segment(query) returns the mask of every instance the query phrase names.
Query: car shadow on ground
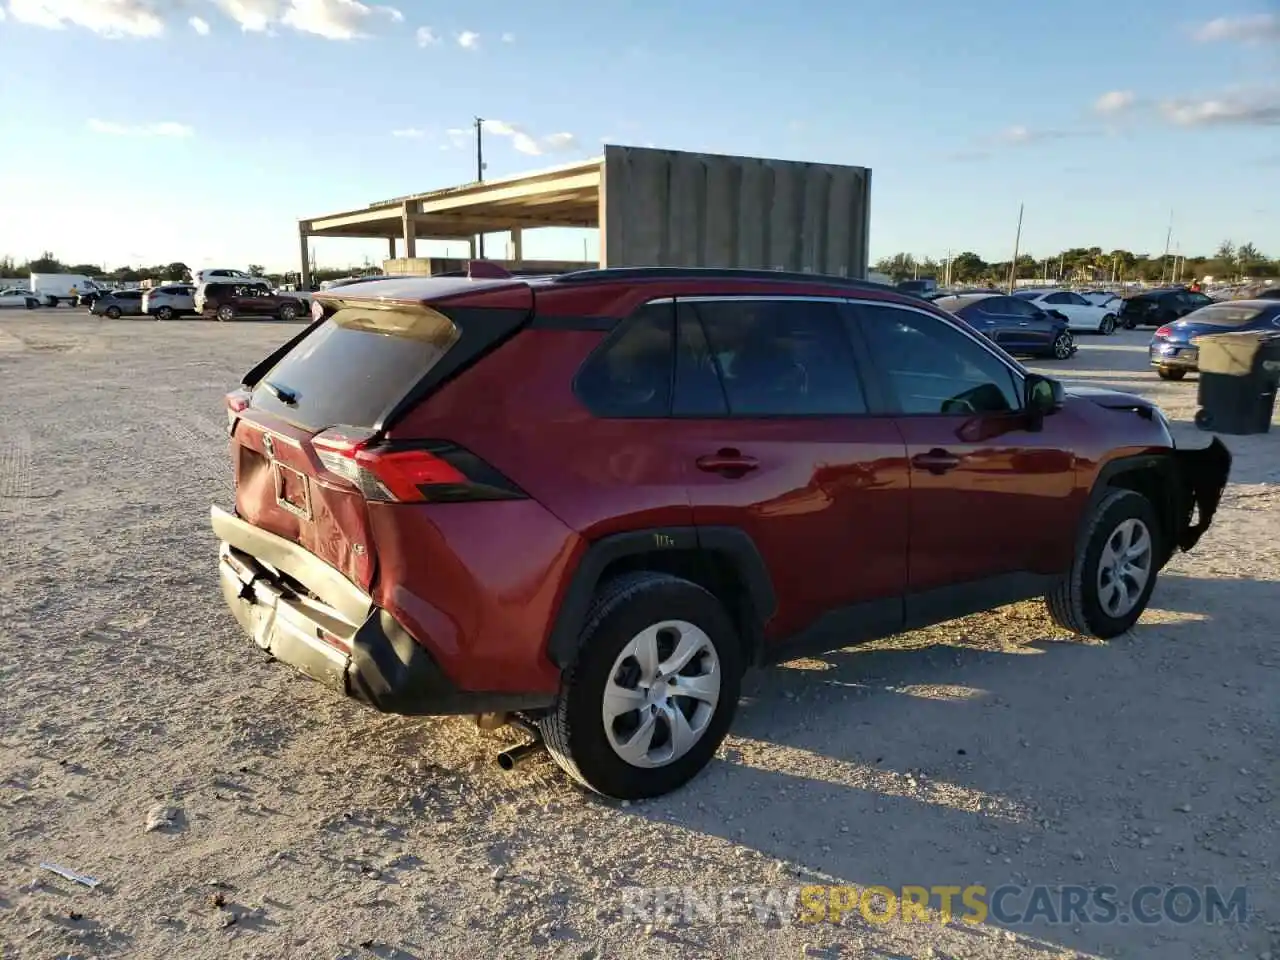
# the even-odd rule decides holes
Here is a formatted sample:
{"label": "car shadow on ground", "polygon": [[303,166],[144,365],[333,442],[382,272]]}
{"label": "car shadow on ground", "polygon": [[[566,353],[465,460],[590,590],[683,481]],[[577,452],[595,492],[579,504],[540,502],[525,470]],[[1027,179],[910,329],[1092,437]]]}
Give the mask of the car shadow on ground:
{"label": "car shadow on ground", "polygon": [[[1200,580],[1163,577],[1149,613],[1135,630],[1106,644],[1053,635],[1013,648],[957,643],[852,648],[749,674],[727,750],[688,791],[640,808],[647,815],[788,860],[798,871],[779,877],[779,884],[815,882],[922,886],[1112,884],[1124,894],[1147,884],[1210,881],[1229,887],[1245,882],[1228,859],[1210,876],[1194,866],[1180,873],[1179,851],[1196,846],[1191,803],[1207,809],[1253,787],[1245,773],[1261,760],[1255,744],[1204,733],[1219,720],[1202,715],[1202,684],[1234,686],[1259,696],[1258,663],[1231,655],[1240,634],[1224,636],[1212,628],[1215,610],[1263,609],[1276,584],[1256,580],[1216,581],[1212,600]],[[1153,936],[1150,927],[1011,925],[1012,930],[1078,950],[1133,949]],[[1222,930],[1203,925],[1173,929],[1178,941],[1215,943]]]}

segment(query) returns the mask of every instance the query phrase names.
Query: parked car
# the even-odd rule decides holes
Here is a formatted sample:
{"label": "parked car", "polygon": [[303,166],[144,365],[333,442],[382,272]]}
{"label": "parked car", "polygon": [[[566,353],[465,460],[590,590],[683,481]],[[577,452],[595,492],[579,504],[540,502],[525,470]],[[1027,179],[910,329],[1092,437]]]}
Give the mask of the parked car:
{"label": "parked car", "polygon": [[199,284],[194,295],[194,308],[197,314],[227,322],[239,316],[274,316],[282,320],[291,321],[308,315],[308,304],[296,294],[274,294],[266,282],[241,283],[217,281]]}
{"label": "parked car", "polygon": [[166,321],[178,316],[195,313],[194,295],[195,287],[189,284],[169,284],[145,291],[142,298],[142,310],[144,314],[155,317],[159,320]]}
{"label": "parked car", "polygon": [[1280,300],[1280,286],[1264,288],[1255,295],[1255,299],[1266,300]]}
{"label": "parked car", "polygon": [[1018,290],[1012,295],[1047,311],[1053,311],[1065,317],[1071,330],[1109,335],[1113,333],[1117,325],[1117,314],[1106,307],[1096,305],[1075,292],[1066,290]]}
{"label": "parked car", "polygon": [[39,306],[41,302],[38,296],[34,294],[29,290],[16,288],[0,290],[0,309],[12,308],[33,309]]}
{"label": "parked car", "polygon": [[1197,372],[1199,348],[1196,338],[1229,332],[1264,330],[1280,330],[1280,300],[1257,299],[1217,303],[1197,310],[1174,322],[1157,328],[1149,346],[1149,360],[1162,380],[1181,380],[1190,372]]}
{"label": "parked car", "polygon": [[895,285],[898,291],[923,298],[937,290],[937,282],[935,278],[920,278],[900,281]]}
{"label": "parked car", "polygon": [[1146,399],[1096,388],[1071,388],[1031,372],[949,313],[872,283],[773,271],[651,268],[589,270],[534,281],[502,276],[487,264],[484,278],[382,280],[316,296],[322,315],[252,368],[226,402],[235,483],[234,509],[211,508],[223,596],[245,632],[274,658],[374,708],[399,714],[474,714],[487,726],[511,720],[541,737],[554,760],[587,788],[622,799],[656,796],[684,784],[710,760],[733,720],[745,667],[857,643],[1038,595],[1063,629],[1104,638],[1124,633],[1145,609],[1160,570],[1178,550],[1190,550],[1212,520],[1231,466],[1220,440],[1200,450],[1175,448],[1165,417]]}
{"label": "parked car", "polygon": [[973,293],[939,298],[933,301],[934,305],[962,319],[977,332],[987,337],[1010,353],[1048,357],[1061,360],[1069,359],[1078,349],[1065,318],[1051,313],[1020,297],[1001,294]]}
{"label": "parked car", "polygon": [[245,271],[227,268],[206,268],[199,270],[193,271],[192,276],[193,283],[198,284],[206,282],[241,282],[258,280],[264,282],[263,278],[257,278]]}
{"label": "parked car", "polygon": [[1120,321],[1126,329],[1134,329],[1141,325],[1162,326],[1171,323],[1193,311],[1216,302],[1204,293],[1191,291],[1184,288],[1164,288],[1144,292],[1127,298],[1120,314]]}
{"label": "parked car", "polygon": [[105,316],[111,319],[117,319],[123,316],[138,316],[143,314],[142,298],[143,292],[139,290],[115,290],[102,293],[94,302],[90,308],[90,313],[97,316]]}
{"label": "parked car", "polygon": [[1107,291],[1087,291],[1079,294],[1094,306],[1103,307],[1118,318],[1119,313],[1123,306],[1124,301],[1122,297],[1115,293]]}

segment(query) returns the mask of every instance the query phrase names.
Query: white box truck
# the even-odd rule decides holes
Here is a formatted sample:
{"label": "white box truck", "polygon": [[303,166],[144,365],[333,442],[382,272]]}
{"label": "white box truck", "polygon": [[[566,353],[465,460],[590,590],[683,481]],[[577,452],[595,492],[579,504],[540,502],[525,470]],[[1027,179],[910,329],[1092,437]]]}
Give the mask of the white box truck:
{"label": "white box truck", "polygon": [[30,290],[48,306],[54,307],[63,302],[75,307],[78,296],[88,293],[102,294],[105,290],[86,275],[33,273],[30,276]]}

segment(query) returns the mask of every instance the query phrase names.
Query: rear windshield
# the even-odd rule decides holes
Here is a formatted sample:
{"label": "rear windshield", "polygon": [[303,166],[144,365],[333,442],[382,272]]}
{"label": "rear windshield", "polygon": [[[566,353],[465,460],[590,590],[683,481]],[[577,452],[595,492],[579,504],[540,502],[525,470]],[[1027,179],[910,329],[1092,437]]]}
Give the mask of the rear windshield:
{"label": "rear windshield", "polygon": [[1231,327],[1243,326],[1251,322],[1261,314],[1264,308],[1256,307],[1235,306],[1228,304],[1223,304],[1200,308],[1183,318],[1189,322],[1211,324],[1216,326]]}
{"label": "rear windshield", "polygon": [[1012,294],[1012,296],[1022,299],[1031,300],[1038,298],[1042,293],[1044,291],[1028,290],[1017,291]]}
{"label": "rear windshield", "polygon": [[[335,313],[282,358],[252,389],[250,405],[317,432],[331,426],[342,425],[371,428],[451,349],[458,339],[461,331],[447,316],[429,309],[393,310],[351,306]],[[296,400],[286,404],[282,397]]]}

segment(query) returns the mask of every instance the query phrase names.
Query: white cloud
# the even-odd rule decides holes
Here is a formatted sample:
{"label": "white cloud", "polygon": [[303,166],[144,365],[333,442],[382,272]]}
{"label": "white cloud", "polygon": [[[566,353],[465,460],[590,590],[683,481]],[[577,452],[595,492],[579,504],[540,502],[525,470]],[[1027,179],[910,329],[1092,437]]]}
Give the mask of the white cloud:
{"label": "white cloud", "polygon": [[561,152],[573,149],[578,141],[572,133],[562,132],[539,137],[532,135],[519,125],[499,120],[485,120],[482,125],[487,132],[510,139],[514,149],[527,155],[538,156],[548,153]]}
{"label": "white cloud", "polygon": [[8,11],[16,21],[50,29],[63,29],[69,26],[78,26],[108,38],[130,37],[149,38],[163,35],[165,23],[149,0],[10,0]]}
{"label": "white cloud", "polygon": [[440,37],[429,27],[424,26],[418,28],[415,35],[418,46],[424,48],[442,43]]}
{"label": "white cloud", "polygon": [[426,136],[426,131],[419,128],[402,128],[391,131],[391,135],[397,138],[416,139],[420,139]]}
{"label": "white cloud", "polygon": [[1280,14],[1266,13],[1217,18],[1201,25],[1193,31],[1193,37],[1202,42],[1213,42],[1226,41],[1250,43],[1280,42]]}
{"label": "white cloud", "polygon": [[197,16],[192,16],[188,22],[192,29],[198,34],[202,36],[208,36],[211,29],[207,21]]}
{"label": "white cloud", "polygon": [[227,16],[237,23],[243,31],[270,34],[273,24],[284,24],[298,31],[333,40],[352,40],[367,36],[365,28],[374,16],[386,16],[394,22],[403,21],[403,15],[397,8],[380,5],[372,6],[353,0],[213,0]]}
{"label": "white cloud", "polygon": [[1240,91],[1220,94],[1214,97],[1170,99],[1160,103],[1160,110],[1166,120],[1178,126],[1189,127],[1224,126],[1280,126],[1280,87],[1268,90]]}
{"label": "white cloud", "polygon": [[1094,110],[1098,113],[1106,115],[1113,115],[1121,113],[1131,108],[1135,102],[1135,96],[1133,92],[1128,90],[1117,90],[1104,93],[1094,102]]}
{"label": "white cloud", "polygon": [[0,6],[0,22],[3,22],[6,18],[6,14],[4,8]]}
{"label": "white cloud", "polygon": [[504,32],[501,36],[501,42],[508,44],[514,43],[516,39],[516,35],[511,32]]}
{"label": "white cloud", "polygon": [[469,30],[465,30],[458,34],[456,38],[458,45],[464,49],[475,50],[479,49],[480,34]]}
{"label": "white cloud", "polygon": [[92,132],[114,136],[131,136],[177,138],[188,138],[194,135],[194,129],[189,125],[173,122],[161,122],[133,125],[90,118],[87,125]]}

